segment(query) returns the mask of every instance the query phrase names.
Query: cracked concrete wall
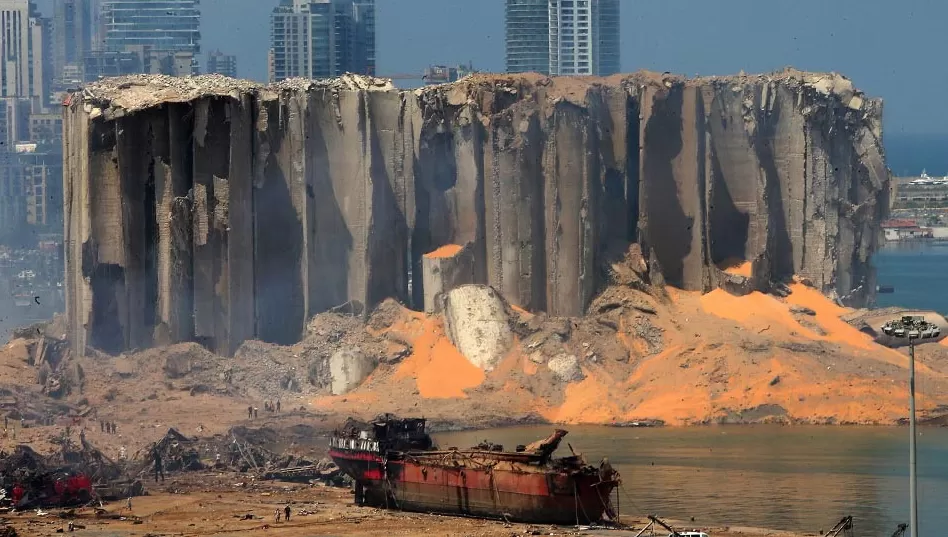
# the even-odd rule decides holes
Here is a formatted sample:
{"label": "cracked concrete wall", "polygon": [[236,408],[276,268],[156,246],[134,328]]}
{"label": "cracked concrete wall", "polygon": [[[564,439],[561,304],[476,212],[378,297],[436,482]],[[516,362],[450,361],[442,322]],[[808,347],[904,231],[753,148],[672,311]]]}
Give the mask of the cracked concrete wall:
{"label": "cracked concrete wall", "polygon": [[186,79],[140,76],[97,82],[71,96],[64,109],[67,313],[71,338],[78,351],[90,346],[113,352],[156,344],[195,340],[228,355],[249,337],[286,344],[298,340],[309,316],[338,306],[361,315],[391,296],[420,308],[424,305],[423,255],[449,244],[465,245],[473,283],[492,285],[511,304],[556,315],[580,315],[605,281],[599,264],[637,240],[667,282],[688,290],[707,290],[722,284],[716,264],[753,260],[755,282],[782,281],[796,274],[852,303],[864,302],[875,286],[870,257],[878,246],[889,180],[881,144],[881,103],[863,96],[843,76],[788,71],[769,75],[689,79],[643,72],[606,79],[479,75],[452,84],[399,93],[387,81],[355,76],[325,81],[294,80],[267,86],[213,76]]}

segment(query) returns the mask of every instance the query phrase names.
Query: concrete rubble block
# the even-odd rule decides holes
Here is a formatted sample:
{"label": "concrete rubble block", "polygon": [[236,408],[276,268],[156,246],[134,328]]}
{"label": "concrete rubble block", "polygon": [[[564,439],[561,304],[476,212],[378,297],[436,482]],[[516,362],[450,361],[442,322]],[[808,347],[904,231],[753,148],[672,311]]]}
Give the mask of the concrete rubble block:
{"label": "concrete rubble block", "polygon": [[548,369],[553,373],[556,378],[563,382],[575,382],[583,380],[585,376],[576,356],[563,353],[551,358],[547,364]]}
{"label": "concrete rubble block", "polygon": [[366,356],[359,348],[339,350],[330,357],[329,364],[331,379],[331,394],[336,395],[341,395],[349,392],[358,387],[376,368],[378,362],[372,357]]}
{"label": "concrete rubble block", "polygon": [[451,342],[468,361],[483,370],[490,371],[503,359],[513,343],[513,334],[510,327],[505,304],[502,298],[493,288],[482,285],[466,285],[454,289],[444,294],[443,315],[446,332]]}
{"label": "concrete rubble block", "polygon": [[422,263],[425,298],[425,312],[429,314],[440,313],[444,294],[457,287],[474,283],[474,259],[472,243],[463,246],[451,244],[443,246],[424,255]]}

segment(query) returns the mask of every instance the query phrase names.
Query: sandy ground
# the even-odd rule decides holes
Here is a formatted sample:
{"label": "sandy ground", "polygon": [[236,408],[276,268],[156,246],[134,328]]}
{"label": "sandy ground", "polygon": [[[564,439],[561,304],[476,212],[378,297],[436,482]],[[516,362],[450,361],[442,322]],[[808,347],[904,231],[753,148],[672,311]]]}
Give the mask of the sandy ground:
{"label": "sandy ground", "polygon": [[[646,522],[630,516],[622,518],[623,523],[632,526],[626,530],[527,525],[477,519],[389,511],[352,505],[352,497],[348,490],[273,482],[245,483],[246,476],[209,474],[180,476],[168,480],[149,496],[133,498],[130,512],[123,502],[107,505],[97,514],[89,508],[75,510],[71,515],[61,510],[49,510],[43,517],[32,511],[1,516],[23,536],[52,536],[63,530],[68,534],[68,522],[85,527],[74,531],[77,535],[118,537],[150,535],[205,536],[241,535],[276,535],[290,537],[320,535],[385,536],[509,537],[535,535],[633,536]],[[803,535],[757,529],[699,528],[717,537],[750,535],[782,537],[795,537]],[[292,509],[290,521],[275,522],[275,511],[289,505]],[[242,519],[249,514],[252,519]]]}

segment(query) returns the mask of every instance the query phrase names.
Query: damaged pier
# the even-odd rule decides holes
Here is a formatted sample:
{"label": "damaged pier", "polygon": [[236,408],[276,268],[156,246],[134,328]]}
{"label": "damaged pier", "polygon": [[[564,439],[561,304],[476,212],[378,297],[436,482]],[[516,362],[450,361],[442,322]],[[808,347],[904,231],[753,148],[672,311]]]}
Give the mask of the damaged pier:
{"label": "damaged pier", "polygon": [[307,317],[335,307],[363,314],[389,296],[433,312],[439,295],[462,283],[489,283],[510,303],[555,315],[580,316],[607,276],[599,268],[615,247],[639,242],[652,268],[668,283],[688,290],[709,290],[723,284],[722,262],[752,261],[755,286],[802,275],[824,292],[858,305],[876,288],[869,258],[878,245],[889,180],[881,145],[881,102],[867,98],[840,75],[788,71],[766,75],[687,79],[644,72],[606,79],[476,75],[448,85],[398,92],[388,81],[356,76],[324,81],[292,80],[268,86],[214,76],[181,79],[159,76],[135,76],[95,82],[69,98],[64,109],[66,277],[69,338],[78,353],[90,346],[110,352],[194,340],[229,355],[247,338],[290,344],[300,339]]}

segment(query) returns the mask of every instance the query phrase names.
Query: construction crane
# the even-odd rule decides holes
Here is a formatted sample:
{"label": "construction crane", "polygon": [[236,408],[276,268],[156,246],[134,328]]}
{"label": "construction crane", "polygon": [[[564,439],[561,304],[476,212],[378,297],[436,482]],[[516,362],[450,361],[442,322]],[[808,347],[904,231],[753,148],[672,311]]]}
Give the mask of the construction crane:
{"label": "construction crane", "polygon": [[892,537],[904,537],[908,529],[908,524],[903,523],[898,525],[898,527],[896,531],[892,534]]}
{"label": "construction crane", "polygon": [[830,531],[826,533],[826,537],[837,537],[841,536],[849,537],[853,537],[853,516],[846,516],[839,521]]}

